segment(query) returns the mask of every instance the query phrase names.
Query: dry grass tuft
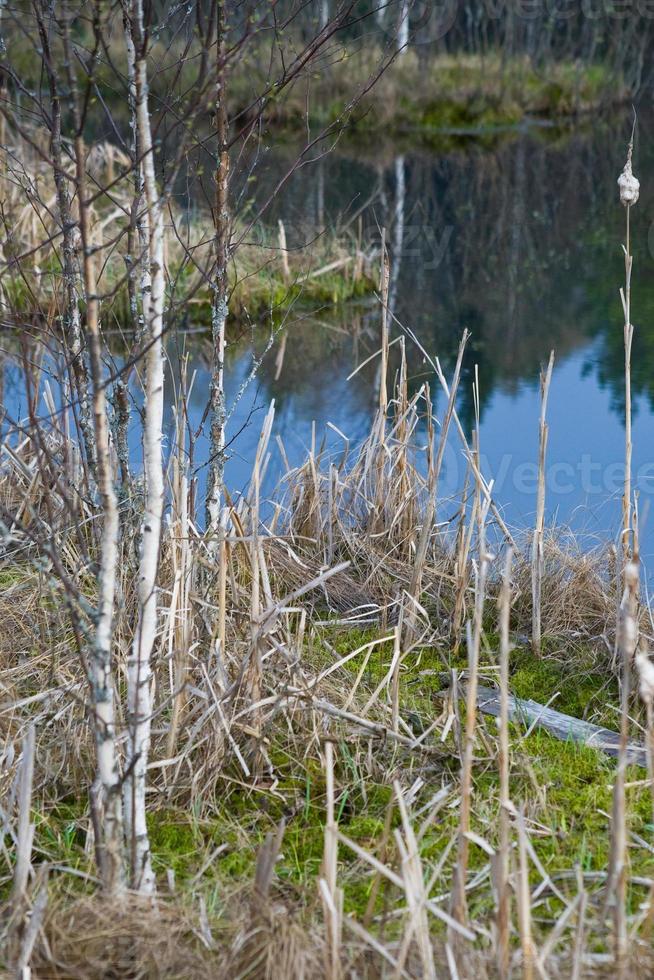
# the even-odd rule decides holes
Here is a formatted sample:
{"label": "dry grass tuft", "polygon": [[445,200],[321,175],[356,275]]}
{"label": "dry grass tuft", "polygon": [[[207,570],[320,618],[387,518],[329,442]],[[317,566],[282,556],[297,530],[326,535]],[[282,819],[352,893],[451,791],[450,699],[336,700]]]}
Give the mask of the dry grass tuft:
{"label": "dry grass tuft", "polygon": [[115,980],[135,980],[152,977],[182,980],[210,975],[210,957],[199,937],[199,926],[186,917],[179,905],[173,908],[160,901],[155,910],[132,895],[128,901],[108,908],[106,902],[97,897],[80,899],[71,903],[56,903],[47,914],[32,959],[34,976],[56,980]]}
{"label": "dry grass tuft", "polygon": [[302,978],[306,980],[322,980],[324,973],[323,938],[305,917],[304,921],[285,905],[265,903],[262,909],[253,903],[248,914],[244,912],[242,924],[233,940],[225,961],[224,975],[236,980],[287,980],[291,978]]}

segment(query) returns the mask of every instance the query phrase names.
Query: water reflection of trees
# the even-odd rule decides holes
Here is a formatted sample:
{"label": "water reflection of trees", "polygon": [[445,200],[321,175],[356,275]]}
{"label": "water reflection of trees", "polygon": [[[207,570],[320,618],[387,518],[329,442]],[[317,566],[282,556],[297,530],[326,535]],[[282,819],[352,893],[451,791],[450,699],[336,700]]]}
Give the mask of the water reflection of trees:
{"label": "water reflection of trees", "polygon": [[[617,199],[616,178],[623,164],[623,135],[630,121],[625,117],[614,123],[597,121],[574,134],[533,131],[507,139],[489,148],[472,143],[441,153],[414,150],[376,160],[350,153],[323,162],[324,180],[317,181],[315,168],[299,172],[280,205],[280,214],[298,227],[324,213],[333,224],[345,226],[372,190],[378,190],[364,217],[368,235],[385,226],[391,248],[395,242],[393,309],[399,321],[412,327],[427,351],[447,361],[453,357],[463,327],[473,331],[466,370],[478,364],[486,402],[498,386],[508,390],[537,378],[539,365],[555,347],[559,360],[596,336],[595,361],[599,383],[611,388],[614,405],[620,407],[622,378],[622,336],[618,291],[623,273],[620,251],[624,218]],[[638,253],[634,285],[637,333],[634,343],[634,383],[654,402],[654,383],[648,370],[650,347],[654,355],[654,332],[650,339],[644,310],[654,307],[645,272],[647,223],[653,201],[645,180],[643,194],[634,218],[634,241],[643,254],[638,275]],[[337,332],[304,331],[307,358],[330,358],[332,370],[344,367],[334,353],[342,341]],[[425,377],[421,354],[409,345],[410,369],[416,381]],[[643,175],[651,166],[646,147],[637,160]],[[374,371],[360,378],[357,384],[374,383]],[[283,372],[279,383],[270,385],[282,392],[286,383]],[[366,328],[374,336],[374,320]],[[472,405],[462,405],[468,415]]]}
{"label": "water reflection of trees", "polygon": [[[574,135],[543,133],[514,136],[489,148],[472,143],[440,152],[402,148],[403,152],[340,154],[298,172],[271,218],[284,217],[292,244],[300,244],[302,234],[324,222],[359,233],[356,212],[372,197],[363,215],[365,237],[375,237],[385,225],[394,263],[392,306],[399,321],[413,329],[430,356],[437,355],[450,368],[464,326],[473,332],[466,357],[460,409],[469,426],[472,418],[471,375],[478,364],[484,406],[498,388],[509,391],[524,383],[536,383],[539,367],[554,346],[558,361],[595,339],[586,367],[609,392],[616,412],[623,417],[623,338],[618,290],[624,272],[620,250],[625,217],[617,202],[616,177],[623,164],[623,135],[630,126],[626,117],[617,124],[600,123]],[[279,339],[261,366],[257,383],[262,404],[275,397],[281,422],[292,426],[297,419],[345,419],[348,435],[373,412],[378,374],[374,359],[347,384],[347,374],[379,348],[379,312],[374,302],[345,309],[294,312],[280,369]],[[646,236],[654,202],[647,175],[654,167],[654,151],[641,146],[637,161],[643,195],[632,217],[635,264],[633,290],[635,330],[632,364],[632,388],[654,407],[654,283]],[[250,363],[250,350],[261,351],[269,339],[269,323],[233,328],[227,354],[227,373],[241,378]],[[180,322],[179,345],[190,351],[200,372],[194,393],[197,414],[206,395],[206,338],[186,335]],[[419,351],[407,344],[413,391],[431,374]],[[117,361],[123,353],[119,334],[107,344]],[[398,348],[392,348],[391,370],[398,370]],[[266,193],[267,172],[261,172],[261,193]],[[277,166],[272,158],[270,180]]]}

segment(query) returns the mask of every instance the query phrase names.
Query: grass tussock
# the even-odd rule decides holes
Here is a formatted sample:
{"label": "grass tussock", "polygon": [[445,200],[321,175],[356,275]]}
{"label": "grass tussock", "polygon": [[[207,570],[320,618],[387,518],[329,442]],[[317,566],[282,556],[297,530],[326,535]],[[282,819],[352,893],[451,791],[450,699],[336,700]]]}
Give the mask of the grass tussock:
{"label": "grass tussock", "polygon": [[37,941],[32,961],[32,968],[36,976],[55,978],[92,977],[104,980],[114,977],[128,978],[155,977],[185,980],[207,974],[211,967],[212,960],[202,940],[198,923],[186,917],[182,908],[159,903],[157,909],[133,901],[128,909],[118,903],[114,908],[92,896],[53,906],[44,921],[42,932]]}

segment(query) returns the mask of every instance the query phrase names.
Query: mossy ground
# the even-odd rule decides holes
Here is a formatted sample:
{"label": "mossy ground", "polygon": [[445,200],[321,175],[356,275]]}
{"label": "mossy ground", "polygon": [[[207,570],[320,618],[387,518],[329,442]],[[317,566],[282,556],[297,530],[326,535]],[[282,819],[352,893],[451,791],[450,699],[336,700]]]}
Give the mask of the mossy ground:
{"label": "mossy ground", "polygon": [[[280,741],[270,747],[275,776],[254,789],[242,783],[237,767],[225,770],[222,791],[201,816],[189,810],[159,808],[149,816],[154,863],[164,892],[172,870],[177,898],[202,893],[209,917],[222,915],[228,895],[248,887],[253,880],[257,854],[266,836],[284,820],[286,825],[281,854],[276,866],[276,888],[297,907],[314,908],[324,844],[325,780],[317,749],[308,748],[304,757]],[[511,794],[515,805],[524,807],[534,849],[543,868],[565,895],[575,893],[574,868],[601,875],[607,869],[614,760],[592,749],[557,740],[540,730],[527,734],[517,726],[511,726]],[[370,768],[364,740],[342,740],[336,747],[337,818],[342,832],[367,850],[377,854],[392,797],[392,776],[412,764],[403,750],[386,747],[383,767]],[[557,708],[579,717],[616,719],[617,687],[603,675],[547,654],[537,660],[529,650],[517,649],[511,657],[511,687],[514,694],[546,702],[558,691]],[[64,802],[36,814],[36,850],[38,857],[85,875],[94,875],[92,855],[86,846],[89,818],[85,799]],[[427,648],[402,666],[401,713],[418,732],[442,713],[447,692],[443,682],[448,669],[466,666],[461,654]],[[633,766],[627,775],[629,827],[632,834],[629,877],[654,877],[654,827],[650,791],[643,783],[645,772]],[[487,749],[480,751],[474,777],[472,829],[492,847],[497,845],[499,784],[496,758]],[[345,912],[361,918],[368,906],[373,879],[370,869],[343,845],[339,850],[339,880],[345,892]],[[456,834],[459,816],[456,792],[423,835],[420,847],[424,867],[432,869]],[[443,759],[429,760],[419,770],[425,783],[423,803],[444,783],[456,788],[459,771],[455,726],[444,745]],[[389,643],[374,648],[361,681],[363,693],[370,693],[387,672],[392,651]],[[328,629],[324,638],[340,655],[351,651],[380,635],[374,631],[342,631]],[[492,894],[488,887],[470,892],[470,915],[483,917],[492,911]],[[562,911],[562,903],[546,889],[538,910],[539,921],[551,924]],[[495,637],[488,636],[483,658],[482,677],[490,678],[495,661]],[[474,873],[488,867],[488,854],[473,843],[469,867]],[[87,878],[65,876],[67,891],[89,891],[94,885]],[[314,666],[325,665],[325,648],[314,642],[305,653]],[[455,852],[453,847],[436,888],[438,895],[446,892]],[[645,898],[644,887],[632,883],[628,900],[633,910]],[[354,679],[361,665],[361,654],[345,666]],[[380,912],[390,898],[381,887],[375,908]],[[495,719],[480,719],[491,737]],[[392,808],[392,828],[399,826],[397,806]],[[533,868],[533,885],[541,879]],[[494,744],[492,737],[483,740],[485,746]]]}

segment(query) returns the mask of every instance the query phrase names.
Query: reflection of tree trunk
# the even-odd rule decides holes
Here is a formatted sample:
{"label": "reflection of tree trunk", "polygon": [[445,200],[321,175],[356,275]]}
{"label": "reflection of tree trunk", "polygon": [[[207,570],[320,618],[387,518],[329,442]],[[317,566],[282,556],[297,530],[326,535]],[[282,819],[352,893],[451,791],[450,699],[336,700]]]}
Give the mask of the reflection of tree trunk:
{"label": "reflection of tree trunk", "polygon": [[397,40],[397,45],[398,51],[406,52],[408,50],[409,34],[409,0],[402,0],[400,6],[400,10]]}
{"label": "reflection of tree trunk", "polygon": [[505,33],[505,41],[502,47],[504,58],[503,56],[503,61],[506,65],[506,60],[512,58],[514,51],[515,38],[514,19],[512,5],[508,5],[506,16]]}
{"label": "reflection of tree trunk", "polygon": [[404,156],[398,156],[395,160],[395,180],[396,192],[393,222],[392,255],[391,275],[389,289],[389,297],[388,301],[389,315],[391,319],[395,311],[403,247],[406,191],[405,172],[405,163]]}
{"label": "reflection of tree trunk", "polygon": [[526,141],[524,137],[519,140],[516,152],[515,161],[514,179],[509,187],[512,200],[510,249],[508,259],[508,282],[507,313],[509,333],[508,338],[510,348],[513,345],[517,328],[516,318],[517,300],[517,290],[521,269],[522,245],[525,217],[526,164]]}
{"label": "reflection of tree trunk", "polygon": [[321,0],[320,17],[320,26],[321,30],[325,28],[329,22],[330,18],[329,4],[329,0]]}
{"label": "reflection of tree trunk", "polygon": [[281,375],[285,355],[288,333],[288,329],[286,329],[283,334],[277,353],[275,361],[275,369],[274,380],[278,381]]}
{"label": "reflection of tree trunk", "polygon": [[323,230],[325,226],[325,177],[324,160],[322,157],[318,163],[318,167],[316,185],[316,216],[317,220],[316,225],[319,231]]}

